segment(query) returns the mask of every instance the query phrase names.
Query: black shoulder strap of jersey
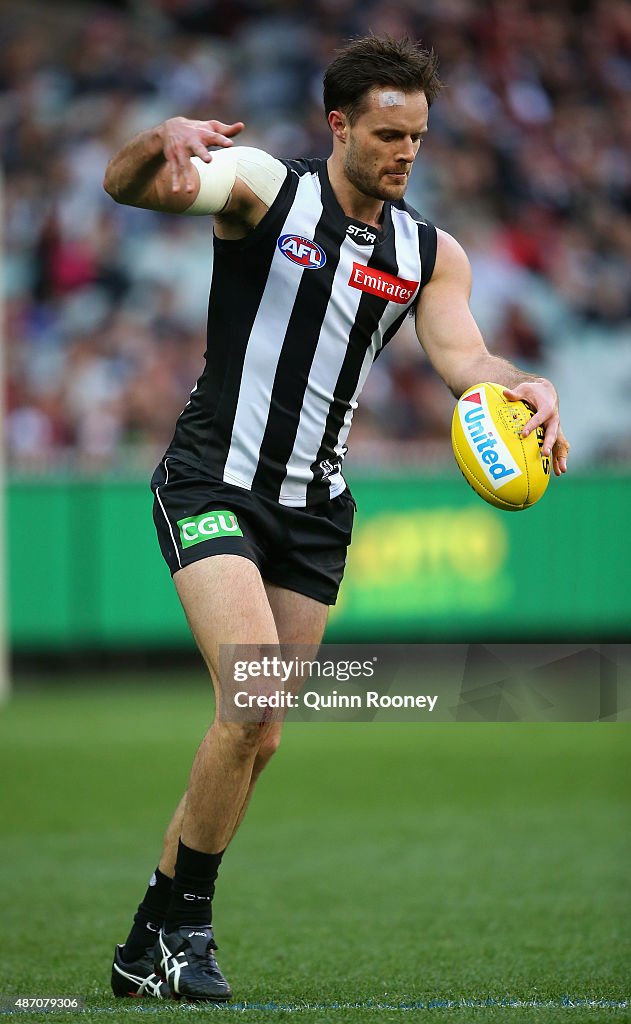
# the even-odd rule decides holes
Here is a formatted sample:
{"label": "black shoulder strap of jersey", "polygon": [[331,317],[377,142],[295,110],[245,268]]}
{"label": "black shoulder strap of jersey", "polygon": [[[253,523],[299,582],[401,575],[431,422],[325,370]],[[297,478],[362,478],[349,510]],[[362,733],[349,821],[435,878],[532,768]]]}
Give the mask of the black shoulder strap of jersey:
{"label": "black shoulder strap of jersey", "polygon": [[309,173],[313,173],[318,170],[318,165],[322,164],[323,160],[302,158],[296,159],[288,159],[282,158],[281,161],[285,166],[299,176]]}
{"label": "black shoulder strap of jersey", "polygon": [[421,275],[420,288],[422,289],[430,280],[434,270],[436,260],[437,244],[437,233],[435,225],[428,221],[423,221],[419,223],[419,244],[421,263]]}

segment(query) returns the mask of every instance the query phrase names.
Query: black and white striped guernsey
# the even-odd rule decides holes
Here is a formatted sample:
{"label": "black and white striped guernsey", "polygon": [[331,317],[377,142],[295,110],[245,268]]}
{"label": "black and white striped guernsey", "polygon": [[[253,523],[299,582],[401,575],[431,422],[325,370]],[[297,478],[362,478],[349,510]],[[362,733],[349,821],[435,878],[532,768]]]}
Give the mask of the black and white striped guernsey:
{"label": "black and white striped guernsey", "polygon": [[289,506],[309,506],[338,495],[345,488],[342,467],[353,411],[371,365],[385,344],[393,337],[433,272],[436,252],[436,229],[403,201],[385,202],[381,231],[346,217],[330,186],[325,160],[283,160],[288,174],[274,202],[259,225],[246,238],[232,242],[214,238],[214,261],[209,303],[206,366],[179,420],[167,454],[197,470],[199,474],[258,492]]}

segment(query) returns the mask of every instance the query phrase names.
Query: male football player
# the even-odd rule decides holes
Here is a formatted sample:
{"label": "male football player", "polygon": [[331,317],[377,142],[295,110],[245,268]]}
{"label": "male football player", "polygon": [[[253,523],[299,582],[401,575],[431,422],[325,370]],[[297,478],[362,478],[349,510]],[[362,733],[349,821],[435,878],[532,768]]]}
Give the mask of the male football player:
{"label": "male football player", "polygon": [[545,426],[544,455],[551,455],[556,475],[566,472],[568,446],[560,430],[557,395],[550,381],[529,375],[488,352],[469,309],[470,267],[460,244],[417,213],[404,199],[409,177],[428,129],[428,112],[440,88],[435,55],[409,40],[369,37],[350,42],[332,61],[324,76],[324,104],[333,143],[329,159],[279,159],[232,142],[244,125],[175,117],[136,136],[109,161],[104,188],[118,202],[157,211],[215,218],[205,368],[176,426],[174,437],[153,477],[154,517],[161,548],[194,636],[211,674],[219,709],[193,761],[188,787],[166,832],[162,856],[125,944],[116,950],[112,978],[114,992],[225,1001],[232,993],[214,957],[212,898],[220,862],[242,818],[259,775],[278,746],[281,726],[261,713],[259,721],[239,722],[222,710],[230,683],[219,660],[220,645],[318,645],[342,578],[355,507],[341,471],[353,412],[371,363],[410,312],[414,315],[418,337],[437,373],[457,397],[477,382],[489,380],[505,385],[508,399],[525,399],[535,411],[523,433]]}

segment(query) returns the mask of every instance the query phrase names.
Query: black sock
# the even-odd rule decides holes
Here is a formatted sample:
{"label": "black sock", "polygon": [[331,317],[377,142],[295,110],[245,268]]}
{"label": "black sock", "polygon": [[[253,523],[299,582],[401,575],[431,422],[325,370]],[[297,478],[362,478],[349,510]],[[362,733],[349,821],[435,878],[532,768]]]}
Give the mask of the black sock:
{"label": "black sock", "polygon": [[212,903],[216,880],[223,853],[210,854],[190,849],[180,839],[179,843],[170,901],[164,924],[164,931],[168,933],[183,925],[206,926],[212,923]]}
{"label": "black sock", "polygon": [[121,952],[122,959],[128,963],[132,962],[140,958],[146,950],[155,944],[158,932],[164,921],[170,901],[173,880],[156,868],[143,899],[137,910],[132,928]]}

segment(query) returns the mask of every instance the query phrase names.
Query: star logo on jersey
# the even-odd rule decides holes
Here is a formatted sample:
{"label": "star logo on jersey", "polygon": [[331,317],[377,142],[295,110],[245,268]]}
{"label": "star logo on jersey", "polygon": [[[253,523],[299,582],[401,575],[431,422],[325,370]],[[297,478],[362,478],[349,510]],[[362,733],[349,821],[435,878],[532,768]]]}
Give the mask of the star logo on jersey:
{"label": "star logo on jersey", "polygon": [[346,234],[359,245],[373,245],[377,239],[377,233],[364,224],[355,222],[349,224],[346,229]]}
{"label": "star logo on jersey", "polygon": [[322,248],[309,238],[295,234],[286,234],[280,237],[277,244],[280,251],[288,260],[304,269],[321,269],[326,262],[326,255]]}

